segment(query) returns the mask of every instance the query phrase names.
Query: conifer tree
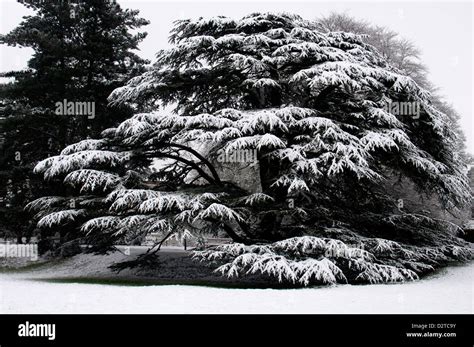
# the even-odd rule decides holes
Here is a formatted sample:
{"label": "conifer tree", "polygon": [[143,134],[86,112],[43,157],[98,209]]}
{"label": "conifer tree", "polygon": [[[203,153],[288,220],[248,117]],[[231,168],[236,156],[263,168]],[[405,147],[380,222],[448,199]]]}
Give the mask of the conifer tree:
{"label": "conifer tree", "polygon": [[[398,210],[396,198],[389,195],[381,183],[388,174],[410,177],[422,190],[436,192],[445,209],[455,209],[470,201],[470,192],[460,159],[455,150],[455,135],[449,127],[447,116],[433,106],[429,93],[388,63],[374,48],[364,43],[358,35],[340,32],[320,33],[312,23],[292,14],[255,13],[238,20],[221,17],[177,21],[170,35],[171,48],[159,52],[153,68],[114,91],[110,97],[111,103],[154,106],[156,111],[136,114],[116,127],[105,130],[99,139],[87,139],[66,147],[59,155],[42,160],[34,169],[47,180],[60,181],[74,189],[74,195],[42,197],[26,206],[35,213],[40,228],[75,227],[87,242],[104,251],[118,242],[128,242],[152,232],[164,235],[143,258],[158,252],[164,240],[181,233],[199,234],[222,231],[235,242],[194,252],[197,259],[221,264],[218,270],[229,276],[250,273],[260,273],[280,281],[302,285],[344,282],[382,282],[412,280],[445,262],[471,258],[471,251],[458,236],[461,229],[452,223]],[[257,150],[260,190],[248,191],[235,180],[223,180],[215,164],[218,155],[249,149]],[[422,106],[418,117],[392,115],[384,106],[389,102],[416,102]],[[76,208],[69,208],[71,199],[76,202]]]}
{"label": "conifer tree", "polygon": [[[26,16],[20,24],[10,32],[0,36],[0,43],[4,45],[33,48],[33,54],[25,70],[4,72],[0,76],[11,78],[10,82],[2,85],[0,89],[0,130],[3,140],[0,156],[0,187],[5,198],[0,209],[0,227],[13,230],[20,236],[25,232],[24,223],[16,223],[25,220],[22,210],[25,202],[42,195],[61,192],[61,188],[51,187],[45,189],[44,184],[31,174],[33,166],[41,159],[57,153],[62,148],[83,138],[98,136],[105,128],[116,125],[133,114],[130,107],[108,107],[107,96],[115,89],[131,78],[143,72],[145,61],[134,52],[147,33],[139,32],[132,34],[132,30],[137,30],[149,23],[138,16],[138,11],[123,9],[114,1],[93,0],[49,1],[24,0],[20,2],[35,13]],[[74,112],[58,112],[58,104],[65,102],[93,105],[94,115]]]}

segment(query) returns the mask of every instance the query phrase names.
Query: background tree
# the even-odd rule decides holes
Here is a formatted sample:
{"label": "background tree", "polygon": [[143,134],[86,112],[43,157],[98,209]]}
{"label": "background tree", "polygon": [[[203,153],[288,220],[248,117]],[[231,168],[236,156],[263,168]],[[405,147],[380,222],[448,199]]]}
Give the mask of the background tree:
{"label": "background tree", "polygon": [[[25,70],[2,73],[2,77],[13,78],[12,82],[3,84],[0,89],[0,116],[2,121],[0,127],[3,139],[2,152],[0,156],[1,169],[0,180],[2,195],[8,197],[3,201],[1,224],[3,228],[12,229],[20,236],[25,230],[21,227],[12,225],[18,221],[25,221],[21,217],[23,204],[34,194],[45,194],[45,185],[32,175],[32,169],[38,160],[56,153],[66,145],[83,138],[98,136],[103,129],[117,124],[132,114],[131,107],[107,107],[107,97],[110,92],[144,70],[145,61],[134,53],[147,34],[142,32],[132,33],[149,23],[138,16],[138,11],[123,9],[113,1],[94,0],[88,1],[28,1],[19,1],[25,6],[34,11],[33,15],[28,16],[12,31],[0,37],[0,43],[12,46],[29,47],[35,50]],[[95,107],[95,117],[85,114],[57,114],[56,102],[93,102]]]}
{"label": "background tree", "polygon": [[[423,190],[435,192],[446,209],[454,209],[470,202],[470,192],[447,116],[435,108],[428,93],[410,78],[388,64],[385,58],[355,34],[340,32],[320,33],[312,23],[290,14],[255,13],[238,20],[222,17],[177,21],[170,35],[171,48],[159,52],[153,68],[113,92],[110,99],[114,105],[123,103],[171,106],[161,111],[137,114],[116,127],[105,130],[98,140],[84,140],[65,148],[60,155],[44,159],[34,170],[43,174],[46,180],[61,181],[75,189],[73,196],[47,196],[30,203],[27,208],[35,213],[41,228],[61,227],[73,228],[98,250],[107,249],[117,242],[127,242],[152,232],[162,233],[163,238],[152,247],[142,260],[157,252],[165,240],[179,233],[225,232],[235,243],[197,252],[196,257],[209,262],[221,262],[220,271],[230,276],[247,273],[262,273],[290,283],[380,282],[410,280],[450,260],[470,259],[471,251],[457,235],[461,229],[450,222],[398,211],[396,199],[381,184],[388,174],[407,175]],[[218,155],[247,149],[257,149],[261,191],[247,191],[233,181],[223,181],[214,164]],[[391,101],[415,101],[422,105],[419,118],[391,114],[384,106]],[[77,202],[76,209],[67,204],[72,198]]]}

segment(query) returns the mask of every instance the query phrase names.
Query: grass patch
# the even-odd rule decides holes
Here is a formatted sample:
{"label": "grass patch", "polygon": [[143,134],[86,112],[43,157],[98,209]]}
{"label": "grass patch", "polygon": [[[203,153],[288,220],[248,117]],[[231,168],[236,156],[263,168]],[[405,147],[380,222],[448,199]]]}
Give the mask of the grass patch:
{"label": "grass patch", "polygon": [[46,268],[58,265],[65,261],[67,259],[53,259],[49,260],[44,260],[31,262],[25,265],[19,266],[0,266],[0,273],[22,273]]}

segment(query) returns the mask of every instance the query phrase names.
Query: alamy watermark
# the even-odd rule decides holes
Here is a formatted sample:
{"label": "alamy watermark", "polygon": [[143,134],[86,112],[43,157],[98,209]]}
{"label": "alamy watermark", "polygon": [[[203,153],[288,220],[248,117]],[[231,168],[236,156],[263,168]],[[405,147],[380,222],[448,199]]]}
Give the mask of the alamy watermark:
{"label": "alamy watermark", "polygon": [[34,261],[38,260],[38,248],[37,244],[19,244],[7,242],[5,243],[0,243],[0,258],[30,258],[30,260]]}
{"label": "alamy watermark", "polygon": [[336,258],[358,258],[363,259],[366,253],[365,246],[362,242],[352,246],[336,247],[331,247],[325,250],[324,255],[325,257]]}
{"label": "alamy watermark", "polygon": [[218,154],[217,161],[221,163],[257,163],[258,161],[257,153],[257,149],[241,149],[230,151],[225,151],[224,149],[220,149],[217,153]]}
{"label": "alamy watermark", "polygon": [[420,115],[421,106],[420,102],[416,101],[408,102],[399,102],[391,101],[383,104],[383,109],[387,112],[397,116],[409,116],[415,119],[419,119]]}
{"label": "alamy watermark", "polygon": [[95,102],[91,101],[85,101],[81,102],[77,101],[69,101],[65,98],[63,101],[59,101],[54,104],[56,108],[55,113],[58,115],[73,115],[86,116],[90,119],[95,119]]}
{"label": "alamy watermark", "polygon": [[22,324],[18,324],[18,337],[45,337],[51,341],[55,340],[56,334],[56,326],[54,323],[46,324],[31,323],[27,321]]}

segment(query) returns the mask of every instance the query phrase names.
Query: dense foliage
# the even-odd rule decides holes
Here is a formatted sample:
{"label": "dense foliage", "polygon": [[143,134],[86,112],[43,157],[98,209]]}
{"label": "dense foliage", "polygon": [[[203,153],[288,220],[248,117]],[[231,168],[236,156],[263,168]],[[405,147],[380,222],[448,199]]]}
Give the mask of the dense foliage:
{"label": "dense foliage", "polygon": [[[67,147],[58,155],[43,160],[34,169],[48,180],[60,180],[75,189],[73,196],[42,197],[27,206],[35,212],[40,227],[78,227],[88,243],[105,250],[116,242],[128,242],[152,232],[164,235],[147,255],[157,251],[165,239],[180,233],[224,232],[237,243],[212,248],[196,253],[196,257],[209,262],[222,263],[221,271],[230,275],[256,272],[303,285],[351,281],[382,282],[412,279],[444,262],[470,258],[470,251],[458,236],[460,228],[449,222],[397,210],[397,198],[389,194],[383,183],[387,176],[409,177],[423,191],[436,192],[444,208],[454,210],[470,201],[470,191],[456,145],[456,134],[449,128],[449,118],[431,103],[430,94],[409,77],[390,65],[373,47],[366,44],[358,35],[341,32],[319,32],[313,24],[293,15],[255,13],[238,20],[223,17],[177,21],[170,37],[171,48],[159,52],[153,68],[114,91],[109,98],[114,105],[128,104],[159,109],[154,112],[136,114],[116,127],[104,131],[99,139],[87,139]],[[216,163],[220,152],[231,153],[249,149],[257,150],[259,188],[252,191],[239,186],[238,179],[222,180]],[[421,110],[416,116],[392,114],[385,105],[399,102],[417,103]]]}

